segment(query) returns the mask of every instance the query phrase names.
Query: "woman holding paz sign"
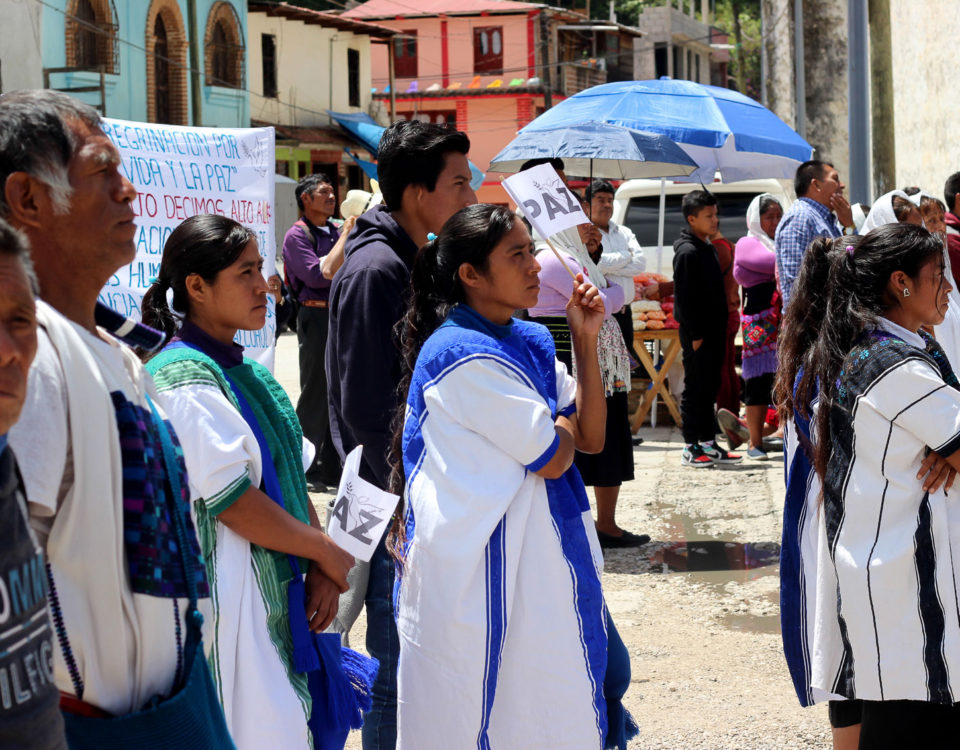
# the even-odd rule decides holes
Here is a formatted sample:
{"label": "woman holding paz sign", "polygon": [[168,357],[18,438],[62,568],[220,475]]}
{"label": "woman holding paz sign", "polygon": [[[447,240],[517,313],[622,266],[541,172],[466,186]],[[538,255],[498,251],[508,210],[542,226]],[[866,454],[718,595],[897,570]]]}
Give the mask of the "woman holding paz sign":
{"label": "woman holding paz sign", "polygon": [[509,209],[478,204],[458,211],[418,253],[412,272],[412,296],[402,324],[402,382],[405,416],[395,434],[394,492],[403,491],[406,512],[395,521],[389,542],[401,568],[396,601],[400,648],[398,682],[399,748],[426,750],[473,747],[569,749],[625,746],[628,720],[618,700],[630,678],[626,653],[609,624],[599,574],[602,559],[583,483],[572,464],[575,449],[598,452],[603,445],[606,408],[596,343],[605,312],[597,288],[579,277],[567,306],[573,347],[581,363],[576,381],[556,358],[553,340],[544,326],[512,318],[514,311],[537,303],[540,270],[526,226]]}

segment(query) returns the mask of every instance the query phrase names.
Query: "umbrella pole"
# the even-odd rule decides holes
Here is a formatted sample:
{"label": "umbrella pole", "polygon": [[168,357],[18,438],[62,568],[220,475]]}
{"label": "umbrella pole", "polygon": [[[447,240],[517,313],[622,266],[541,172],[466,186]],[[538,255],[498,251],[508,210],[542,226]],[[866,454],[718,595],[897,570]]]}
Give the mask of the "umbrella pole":
{"label": "umbrella pole", "polygon": [[659,207],[658,236],[657,259],[657,274],[661,273],[662,269],[662,254],[664,242],[665,218],[665,178],[661,178],[661,183]]}

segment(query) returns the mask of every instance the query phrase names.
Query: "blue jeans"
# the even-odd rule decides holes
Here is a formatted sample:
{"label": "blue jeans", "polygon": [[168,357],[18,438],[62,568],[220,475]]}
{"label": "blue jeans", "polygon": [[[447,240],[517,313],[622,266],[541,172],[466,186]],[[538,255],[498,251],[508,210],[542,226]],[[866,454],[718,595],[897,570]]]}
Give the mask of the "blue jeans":
{"label": "blue jeans", "polygon": [[399,653],[399,642],[392,600],[395,575],[394,562],[387,551],[385,544],[382,540],[370,562],[369,580],[365,600],[367,621],[366,646],[368,653],[380,662],[379,672],[373,687],[372,708],[365,714],[362,732],[362,750],[395,750],[397,734],[397,668]]}

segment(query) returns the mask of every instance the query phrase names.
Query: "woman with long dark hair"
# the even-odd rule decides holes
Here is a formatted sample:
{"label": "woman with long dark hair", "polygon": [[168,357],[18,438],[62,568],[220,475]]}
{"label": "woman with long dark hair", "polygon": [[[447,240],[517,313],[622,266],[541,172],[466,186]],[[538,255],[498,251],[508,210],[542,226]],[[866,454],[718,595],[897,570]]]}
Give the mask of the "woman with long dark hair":
{"label": "woman with long dark hair", "polygon": [[[392,547],[402,569],[397,596],[397,619],[401,645],[398,686],[400,748],[520,747],[601,748],[610,726],[625,747],[626,716],[612,713],[607,705],[608,640],[597,541],[583,484],[572,465],[575,448],[597,452],[604,440],[605,404],[596,341],[604,312],[597,289],[579,278],[567,308],[573,347],[579,360],[578,381],[557,361],[552,338],[544,326],[512,318],[514,312],[537,302],[539,268],[526,227],[510,210],[492,205],[476,205],[460,210],[418,254],[412,274],[412,297],[402,325],[404,419],[395,436],[403,460],[395,465],[394,488],[405,492],[403,520],[394,527]],[[626,652],[615,657],[629,682]]]}
{"label": "woman with long dark hair", "polygon": [[[264,366],[243,357],[243,348],[233,341],[238,330],[259,330],[265,324],[267,287],[254,234],[230,218],[198,214],[173,230],[165,245],[158,276],[142,302],[144,322],[173,336],[172,341],[147,364],[183,444],[199,537],[209,576],[214,613],[209,658],[230,731],[239,750],[270,747],[299,748],[342,746],[324,735],[330,728],[319,723],[314,683],[294,654],[298,633],[308,638],[303,608],[311,629],[319,633],[336,615],[338,593],[346,589],[346,575],[354,561],[324,533],[307,493],[304,471],[303,440],[297,417],[282,388]],[[301,571],[306,573],[306,594],[296,601]],[[172,310],[166,296],[172,290]]]}
{"label": "woman with long dark hair", "polygon": [[[805,699],[840,698],[862,700],[859,747],[947,746],[958,734],[960,719],[953,697],[960,688],[960,599],[953,567],[956,522],[942,486],[960,464],[960,390],[943,350],[921,327],[942,322],[951,285],[945,277],[941,240],[922,228],[905,223],[878,227],[863,238],[815,241],[808,250],[794,292],[806,304],[790,306],[784,325],[776,390],[782,417],[802,453],[808,457],[823,490],[811,508],[810,495],[797,491],[791,511],[791,489],[797,482],[789,476],[784,535],[801,533],[804,512],[819,525],[813,596],[816,608],[811,620],[794,602],[786,608],[796,622],[784,624],[785,647],[792,630],[813,625],[813,644],[803,663],[795,653],[791,667],[798,690],[809,688]],[[831,722],[845,706],[832,703]],[[788,578],[797,578],[799,561],[794,560]],[[790,473],[802,468],[794,459]],[[792,584],[796,597],[805,594]]]}

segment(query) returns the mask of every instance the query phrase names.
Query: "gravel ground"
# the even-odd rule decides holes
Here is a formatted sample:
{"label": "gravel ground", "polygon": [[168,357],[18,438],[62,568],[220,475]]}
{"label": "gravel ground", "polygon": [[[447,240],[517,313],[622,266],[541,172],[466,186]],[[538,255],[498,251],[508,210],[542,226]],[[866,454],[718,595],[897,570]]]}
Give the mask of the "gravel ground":
{"label": "gravel ground", "polygon": [[[681,437],[673,427],[642,428],[645,443],[635,449],[636,478],[622,487],[617,520],[623,528],[651,534],[652,542],[639,550],[607,551],[604,584],[608,605],[631,656],[633,678],[624,702],[640,725],[640,734],[630,745],[630,750],[830,748],[830,735],[825,706],[800,708],[781,651],[778,617],[778,553],[783,499],[783,471],[779,453],[772,453],[769,462],[748,462],[729,468],[693,469],[680,466]],[[288,334],[280,338],[277,354],[277,376],[294,401],[298,392],[296,338]],[[362,615],[351,636],[354,647],[363,643],[365,622]],[[359,732],[348,740],[347,750],[360,750]],[[317,493],[312,499],[321,508],[331,496]]]}

